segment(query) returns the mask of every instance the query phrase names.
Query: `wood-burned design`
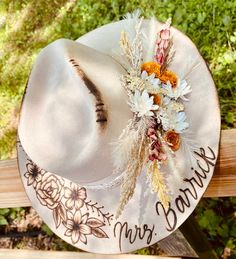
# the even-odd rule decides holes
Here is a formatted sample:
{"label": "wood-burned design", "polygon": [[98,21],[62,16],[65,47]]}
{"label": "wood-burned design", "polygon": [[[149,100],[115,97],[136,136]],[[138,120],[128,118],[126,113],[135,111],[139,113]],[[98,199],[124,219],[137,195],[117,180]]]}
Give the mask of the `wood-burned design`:
{"label": "wood-burned design", "polygon": [[[87,192],[85,188],[73,183],[67,186],[64,179],[40,168],[31,160],[28,159],[28,163],[26,165],[27,170],[24,175],[27,180],[27,185],[33,187],[36,193],[36,196],[42,206],[46,207],[52,211],[53,218],[56,228],[64,228],[64,235],[71,238],[73,244],[80,242],[87,244],[87,236],[92,235],[98,238],[109,238],[105,231],[101,228],[107,225],[110,225],[113,218],[113,214],[103,212],[104,206],[99,206],[98,203],[91,200],[87,200]],[[94,217],[95,213],[97,217]]]}

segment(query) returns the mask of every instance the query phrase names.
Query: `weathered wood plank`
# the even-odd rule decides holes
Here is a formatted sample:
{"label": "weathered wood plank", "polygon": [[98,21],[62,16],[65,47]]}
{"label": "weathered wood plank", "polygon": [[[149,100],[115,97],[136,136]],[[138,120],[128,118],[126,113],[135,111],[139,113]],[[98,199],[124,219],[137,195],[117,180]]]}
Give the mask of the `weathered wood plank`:
{"label": "weathered wood plank", "polygon": [[178,229],[182,232],[181,233],[186,239],[189,244],[196,253],[200,259],[219,259],[219,258],[214,250],[213,250],[209,241],[205,235],[202,231],[193,214],[191,214],[184,223]]}
{"label": "weathered wood plank", "polygon": [[229,130],[221,130],[221,139],[218,159],[213,177],[203,197],[217,197],[236,196],[236,129],[231,129]]}
{"label": "weathered wood plank", "polygon": [[[236,196],[236,133],[236,129],[232,129],[230,130],[223,130],[222,132],[220,148],[220,152],[215,171],[214,175],[210,184],[204,196],[205,197],[213,197]],[[21,180],[19,176],[16,159],[11,160],[0,161],[0,208],[26,206],[30,206],[30,203],[24,191]]]}
{"label": "weathered wood plank", "polygon": [[12,159],[14,160],[10,160],[0,161],[0,208],[9,208],[18,207],[31,206],[31,204],[24,190],[24,188],[21,180],[19,175],[17,163],[16,159]]}
{"label": "weathered wood plank", "polygon": [[168,255],[174,256],[191,257],[197,258],[198,256],[189,243],[185,238],[181,231],[177,229],[177,230],[170,235],[158,242],[158,246]]}
{"label": "weathered wood plank", "polygon": [[[127,254],[119,255],[104,255],[88,253],[80,252],[73,252],[57,251],[59,252],[53,251],[46,251],[20,250],[0,249],[0,258],[15,259],[47,259],[51,258],[64,259],[148,259],[173,259],[173,257],[152,256],[138,255]],[[175,259],[182,259],[179,257],[175,257]]]}

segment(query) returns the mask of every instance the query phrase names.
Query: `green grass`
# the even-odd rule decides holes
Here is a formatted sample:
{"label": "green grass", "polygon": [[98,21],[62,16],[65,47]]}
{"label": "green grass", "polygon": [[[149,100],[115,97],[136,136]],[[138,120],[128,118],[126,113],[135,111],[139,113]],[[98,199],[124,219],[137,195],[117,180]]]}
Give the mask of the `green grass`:
{"label": "green grass", "polygon": [[[15,156],[14,149],[18,114],[20,105],[27,79],[34,61],[39,51],[49,43],[59,38],[75,39],[87,32],[104,24],[121,19],[124,14],[140,8],[146,17],[154,14],[159,20],[164,21],[169,17],[173,17],[173,25],[185,33],[194,41],[210,68],[219,94],[222,119],[222,128],[236,127],[236,26],[236,1],[226,0],[182,0],[170,1],[166,0],[152,1],[145,0],[137,1],[133,0],[129,1],[121,0],[107,1],[83,0],[79,1],[53,0],[0,0],[0,7],[0,160]],[[219,255],[222,251],[222,247],[228,245],[234,246],[231,232],[223,226],[221,232],[216,232],[214,237],[222,238],[225,234],[224,242],[218,244],[221,248]],[[210,212],[206,213],[200,211],[199,217],[209,217]],[[199,219],[203,228],[207,227],[203,220]]]}

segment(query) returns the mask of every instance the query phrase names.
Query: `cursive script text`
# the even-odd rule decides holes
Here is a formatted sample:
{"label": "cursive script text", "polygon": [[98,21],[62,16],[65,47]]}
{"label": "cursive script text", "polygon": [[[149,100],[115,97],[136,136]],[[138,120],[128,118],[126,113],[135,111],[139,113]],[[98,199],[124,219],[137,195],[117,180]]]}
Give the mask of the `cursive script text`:
{"label": "cursive script text", "polygon": [[197,169],[191,168],[193,172],[193,176],[190,178],[185,178],[184,181],[188,183],[189,187],[184,189],[180,188],[179,191],[180,194],[176,197],[174,201],[176,209],[172,208],[171,205],[167,208],[164,207],[161,202],[158,201],[156,204],[156,211],[159,216],[161,210],[164,215],[166,220],[166,227],[167,231],[173,231],[176,227],[178,221],[178,217],[176,212],[184,213],[186,209],[191,206],[190,198],[196,200],[198,199],[199,195],[197,191],[198,188],[204,188],[204,181],[207,177],[211,169],[215,164],[216,156],[213,150],[209,146],[208,148],[211,155],[207,155],[204,148],[200,148],[199,152],[194,151],[197,167]]}
{"label": "cursive script text", "polygon": [[133,244],[137,239],[137,238],[141,240],[146,239],[146,244],[148,245],[151,243],[154,232],[154,225],[151,227],[150,227],[146,224],[142,225],[144,226],[139,226],[135,225],[134,228],[130,228],[127,222],[121,223],[122,222],[117,222],[114,227],[113,233],[114,231],[114,237],[118,236],[119,240],[119,248],[121,252],[122,250],[122,240],[126,240],[131,244]]}

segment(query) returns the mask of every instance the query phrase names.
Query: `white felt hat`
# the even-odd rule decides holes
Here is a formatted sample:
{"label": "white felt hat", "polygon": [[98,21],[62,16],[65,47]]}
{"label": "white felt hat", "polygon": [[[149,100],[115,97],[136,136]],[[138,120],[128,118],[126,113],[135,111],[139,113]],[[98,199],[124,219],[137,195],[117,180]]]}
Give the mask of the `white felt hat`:
{"label": "white felt hat", "polygon": [[[115,215],[120,201],[120,193],[126,177],[127,170],[115,170],[114,161],[117,140],[122,139],[121,134],[136,114],[140,120],[141,115],[134,103],[137,98],[142,98],[142,91],[127,91],[124,85],[124,76],[133,74],[127,71],[127,62],[122,62],[126,57],[117,58],[120,36],[125,29],[131,35],[136,22],[136,34],[137,32],[137,21],[141,28],[143,63],[149,60],[150,47],[159,31],[164,27],[158,21],[144,20],[141,25],[140,19],[134,18],[105,25],[79,38],[77,42],[65,39],[57,40],[43,49],[37,59],[30,76],[23,101],[18,132],[18,157],[20,173],[27,193],[34,207],[46,223],[56,234],[69,243],[86,251],[101,253],[120,253],[127,252],[150,245],[166,237],[181,225],[192,212],[206,189],[212,176],[217,158],[220,132],[220,116],[217,93],[210,73],[204,61],[194,45],[183,33],[171,27],[172,47],[174,55],[167,69],[178,75],[178,85],[176,89],[168,89],[168,84],[156,80],[152,76],[142,73],[139,80],[165,89],[166,98],[161,102],[174,102],[182,97],[181,104],[186,120],[180,129],[176,126],[175,130],[181,137],[181,144],[177,151],[171,153],[174,157],[174,162],[169,158],[158,158],[158,170],[167,172],[163,176],[169,196],[167,207],[163,202],[159,191],[153,191],[147,179],[147,168],[143,167],[136,180],[136,188],[117,219]],[[145,115],[150,117],[157,109],[157,117],[162,108],[152,103],[152,107]],[[164,124],[163,114],[159,121],[162,125],[162,131],[169,131]],[[171,177],[173,167],[179,172],[178,176]],[[149,95],[149,101],[155,100]],[[175,163],[172,167],[167,163]],[[135,94],[130,97],[130,92]]]}

